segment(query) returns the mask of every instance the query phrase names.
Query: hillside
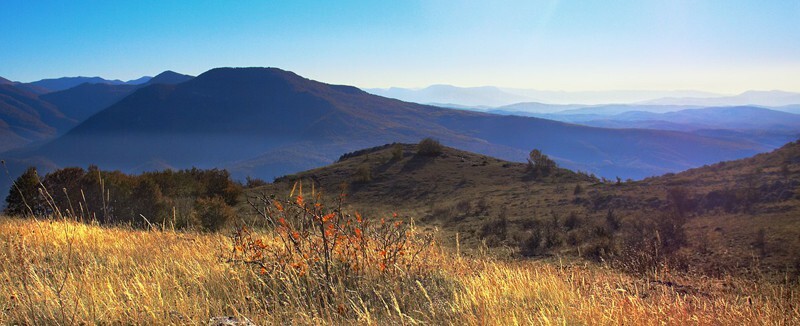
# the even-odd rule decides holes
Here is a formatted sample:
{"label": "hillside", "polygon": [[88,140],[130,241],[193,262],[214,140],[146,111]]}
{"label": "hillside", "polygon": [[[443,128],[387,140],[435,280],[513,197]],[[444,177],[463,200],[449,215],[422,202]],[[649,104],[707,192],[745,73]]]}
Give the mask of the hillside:
{"label": "hillside", "polygon": [[41,99],[53,104],[63,113],[67,116],[79,122],[86,120],[87,118],[117,102],[140,88],[155,84],[166,84],[171,85],[180,83],[189,80],[194,77],[181,74],[171,71],[165,71],[139,84],[120,84],[106,83],[102,82],[98,83],[86,82],[77,86],[63,90],[40,95]]}
{"label": "hillside", "polygon": [[[607,259],[623,253],[634,237],[644,237],[648,230],[642,228],[671,214],[676,204],[670,193],[683,193],[682,213],[687,219],[684,228],[686,241],[675,254],[686,269],[718,275],[728,273],[738,274],[760,272],[775,278],[787,273],[800,275],[800,237],[800,143],[791,143],[773,152],[635,182],[600,181],[562,169],[545,178],[534,178],[526,173],[525,164],[504,161],[478,154],[447,148],[437,157],[418,156],[414,145],[402,145],[403,155],[399,160],[393,152],[399,148],[391,145],[356,152],[329,166],[284,177],[262,190],[280,193],[289,189],[298,180],[313,184],[329,193],[339,194],[344,184],[349,203],[355,209],[370,213],[394,210],[404,215],[413,216],[426,225],[439,227],[452,238],[458,233],[462,244],[475,247],[484,242],[492,246],[512,246],[524,253],[526,241],[533,235],[552,236],[553,243],[536,248],[534,255],[577,255],[597,259],[604,255],[596,250],[602,249]],[[605,230],[603,237],[596,234],[598,227]],[[609,215],[613,216],[613,225],[609,227]],[[496,230],[498,222],[505,226]]]}
{"label": "hillside", "polygon": [[67,117],[53,105],[39,99],[36,95],[18,87],[13,83],[0,83],[0,131],[4,136],[0,142],[0,152],[24,146],[30,143],[52,138],[59,132],[75,124],[75,121]]}
{"label": "hillside", "polygon": [[151,85],[142,88],[85,121],[62,137],[39,148],[9,154],[6,158],[42,157],[60,166],[97,164],[106,168],[130,171],[153,162],[178,168],[195,166],[232,168],[238,178],[248,175],[267,178],[311,168],[334,161],[341,153],[392,142],[415,142],[425,137],[434,137],[448,145],[513,161],[523,161],[531,148],[538,148],[548,153],[563,166],[588,171],[609,177],[616,176],[637,178],[685,169],[722,160],[740,158],[766,150],[763,146],[752,142],[732,141],[677,132],[642,130],[617,130],[587,127],[534,118],[496,115],[438,108],[379,97],[349,86],[323,84],[276,68],[218,68],[178,85]]}

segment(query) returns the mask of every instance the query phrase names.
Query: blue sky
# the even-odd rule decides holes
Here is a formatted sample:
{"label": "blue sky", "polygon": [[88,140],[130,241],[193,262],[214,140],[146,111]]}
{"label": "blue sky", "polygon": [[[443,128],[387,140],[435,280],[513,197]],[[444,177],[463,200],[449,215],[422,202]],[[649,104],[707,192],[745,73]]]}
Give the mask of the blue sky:
{"label": "blue sky", "polygon": [[169,70],[195,75],[219,66],[272,66],[286,69],[316,80],[367,87],[420,87],[438,83],[466,86],[490,85],[549,90],[592,90],[637,89],[660,90],[689,89],[734,93],[750,89],[800,91],[800,1],[703,1],[699,0],[617,1],[278,1],[60,1],[0,0],[0,20],[5,29],[0,35],[0,77],[24,82],[62,76],[100,76],[111,79],[132,79]]}

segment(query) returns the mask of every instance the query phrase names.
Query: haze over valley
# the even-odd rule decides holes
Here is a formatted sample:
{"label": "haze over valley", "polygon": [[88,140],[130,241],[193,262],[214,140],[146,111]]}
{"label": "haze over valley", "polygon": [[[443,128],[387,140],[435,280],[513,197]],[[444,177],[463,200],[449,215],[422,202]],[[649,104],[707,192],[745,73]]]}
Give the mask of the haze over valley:
{"label": "haze over valley", "polygon": [[6,30],[0,37],[0,123],[0,267],[0,325],[594,325],[799,325],[800,321],[800,26],[800,1],[577,1],[563,0],[483,2],[443,1],[184,1],[134,2],[74,0],[69,2],[45,1],[0,1],[0,18]]}

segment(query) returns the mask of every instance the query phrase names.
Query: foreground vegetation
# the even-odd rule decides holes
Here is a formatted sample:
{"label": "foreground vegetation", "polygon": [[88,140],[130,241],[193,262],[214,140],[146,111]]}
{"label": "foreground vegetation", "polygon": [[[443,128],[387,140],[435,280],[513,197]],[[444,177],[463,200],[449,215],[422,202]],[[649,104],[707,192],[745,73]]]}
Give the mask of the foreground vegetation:
{"label": "foreground vegetation", "polygon": [[[366,275],[344,303],[328,304],[303,296],[304,278],[292,269],[264,274],[262,270],[231,262],[233,238],[222,234],[176,232],[169,230],[135,230],[123,227],[103,227],[67,221],[1,218],[0,238],[4,239],[0,251],[0,324],[133,324],[206,323],[212,316],[244,316],[258,324],[281,323],[316,324],[320,323],[401,324],[429,323],[440,324],[710,324],[800,324],[799,292],[796,287],[729,278],[694,278],[687,275],[674,275],[665,270],[642,277],[635,277],[592,263],[551,261],[503,261],[480,255],[467,256],[433,245],[428,255],[414,264],[418,271],[395,277],[379,272]],[[275,233],[253,233],[257,239],[274,239]],[[272,295],[278,287],[287,295],[280,297]]]}

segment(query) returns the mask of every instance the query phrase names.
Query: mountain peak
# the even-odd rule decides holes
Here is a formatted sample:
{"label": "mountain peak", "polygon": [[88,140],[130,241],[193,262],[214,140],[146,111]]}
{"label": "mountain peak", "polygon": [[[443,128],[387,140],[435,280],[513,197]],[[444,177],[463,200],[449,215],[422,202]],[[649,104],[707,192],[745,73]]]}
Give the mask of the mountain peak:
{"label": "mountain peak", "polygon": [[190,80],[194,78],[193,76],[181,74],[170,70],[167,70],[157,75],[149,80],[146,84],[178,84]]}

